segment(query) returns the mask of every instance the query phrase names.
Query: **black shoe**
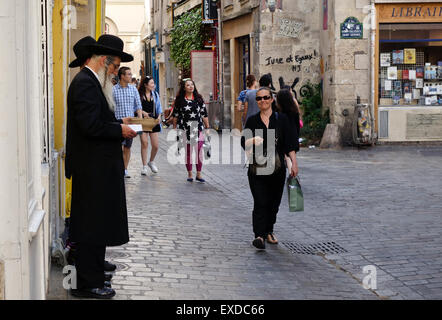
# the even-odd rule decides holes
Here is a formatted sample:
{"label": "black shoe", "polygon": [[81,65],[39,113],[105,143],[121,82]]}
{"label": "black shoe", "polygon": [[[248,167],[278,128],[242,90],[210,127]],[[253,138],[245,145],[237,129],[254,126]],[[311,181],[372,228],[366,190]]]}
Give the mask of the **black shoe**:
{"label": "black shoe", "polygon": [[105,260],[104,263],[104,271],[108,272],[112,272],[116,270],[117,266],[114,264],[110,263],[110,262]]}
{"label": "black shoe", "polygon": [[116,292],[112,289],[110,288],[105,287],[101,288],[81,289],[71,290],[71,294],[76,297],[86,298],[105,299],[110,299],[115,296]]}
{"label": "black shoe", "polygon": [[258,237],[252,242],[253,246],[254,246],[258,249],[264,250],[265,248],[265,242],[262,237]]}
{"label": "black shoe", "polygon": [[111,281],[113,277],[114,276],[110,273],[106,273],[105,271],[104,276],[104,280],[107,281]]}
{"label": "black shoe", "polygon": [[104,287],[107,288],[112,288],[111,283],[110,281],[104,281]]}

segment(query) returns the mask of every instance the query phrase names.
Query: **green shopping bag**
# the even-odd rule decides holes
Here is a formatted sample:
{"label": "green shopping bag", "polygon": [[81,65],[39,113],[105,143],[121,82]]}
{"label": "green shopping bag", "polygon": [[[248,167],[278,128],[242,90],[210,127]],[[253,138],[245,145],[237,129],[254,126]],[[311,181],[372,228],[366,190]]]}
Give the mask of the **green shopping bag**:
{"label": "green shopping bag", "polygon": [[299,177],[292,177],[290,176],[287,180],[288,197],[289,205],[289,211],[292,212],[297,212],[304,211],[304,201],[303,194],[299,180]]}

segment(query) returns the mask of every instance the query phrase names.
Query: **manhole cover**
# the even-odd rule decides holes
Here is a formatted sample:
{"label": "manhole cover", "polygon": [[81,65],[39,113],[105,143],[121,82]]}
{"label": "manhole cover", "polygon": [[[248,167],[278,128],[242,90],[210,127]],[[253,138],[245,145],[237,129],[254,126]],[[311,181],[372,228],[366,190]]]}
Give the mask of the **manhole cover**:
{"label": "manhole cover", "polygon": [[307,244],[292,242],[283,242],[282,244],[289,249],[292,253],[297,254],[301,254],[314,255],[319,253],[328,254],[339,254],[349,252],[342,247],[334,242],[322,242],[311,244]]}

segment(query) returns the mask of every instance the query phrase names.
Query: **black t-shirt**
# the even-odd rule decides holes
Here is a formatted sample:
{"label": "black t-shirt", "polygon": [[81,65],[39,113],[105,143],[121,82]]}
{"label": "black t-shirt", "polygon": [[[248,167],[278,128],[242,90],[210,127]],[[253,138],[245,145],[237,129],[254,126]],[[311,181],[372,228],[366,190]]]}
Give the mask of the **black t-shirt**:
{"label": "black t-shirt", "polygon": [[142,102],[142,107],[143,111],[149,113],[149,114],[153,114],[154,110],[154,103],[153,99],[150,101],[143,99]]}
{"label": "black t-shirt", "polygon": [[284,161],[284,154],[288,155],[291,151],[295,151],[299,150],[299,141],[296,139],[288,117],[284,114],[273,112],[270,118],[268,129],[261,119],[260,112],[252,116],[247,120],[244,130],[248,129],[251,130],[251,136],[246,136],[248,131],[243,131],[243,135],[241,139],[241,144],[244,150],[245,148],[245,140],[257,136],[263,138],[264,153],[267,154],[268,150],[268,135],[267,131],[271,129],[275,130],[276,146],[276,151],[279,156],[282,164]]}

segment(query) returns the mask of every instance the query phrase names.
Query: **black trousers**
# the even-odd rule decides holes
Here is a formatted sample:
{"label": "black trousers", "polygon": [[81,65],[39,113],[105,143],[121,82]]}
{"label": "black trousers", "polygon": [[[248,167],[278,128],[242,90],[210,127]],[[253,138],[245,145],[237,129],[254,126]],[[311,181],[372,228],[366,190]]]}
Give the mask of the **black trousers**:
{"label": "black trousers", "polygon": [[94,288],[104,288],[104,264],[106,247],[104,246],[86,243],[77,243],[77,247],[75,260],[75,264],[77,275],[77,289]]}
{"label": "black trousers", "polygon": [[256,237],[261,237],[266,238],[268,234],[273,232],[273,228],[276,221],[284,189],[286,174],[286,169],[284,167],[272,175],[266,176],[252,175],[248,174],[250,188],[254,199],[253,220],[253,230]]}

